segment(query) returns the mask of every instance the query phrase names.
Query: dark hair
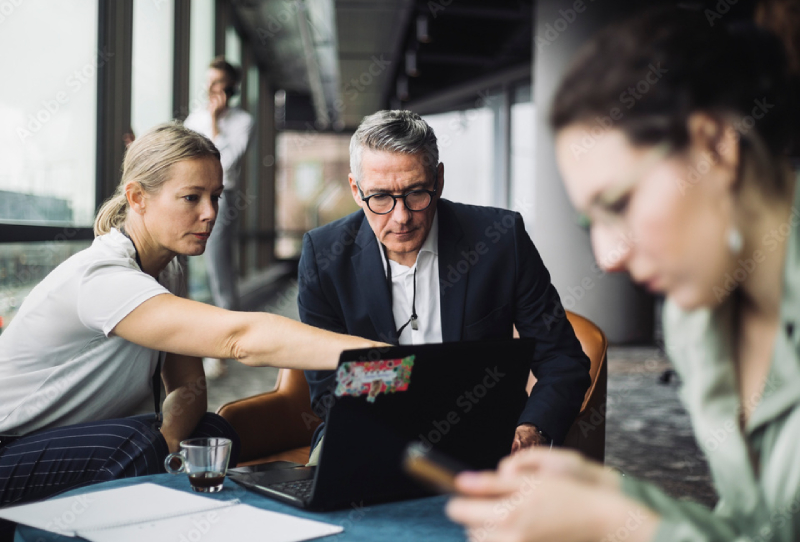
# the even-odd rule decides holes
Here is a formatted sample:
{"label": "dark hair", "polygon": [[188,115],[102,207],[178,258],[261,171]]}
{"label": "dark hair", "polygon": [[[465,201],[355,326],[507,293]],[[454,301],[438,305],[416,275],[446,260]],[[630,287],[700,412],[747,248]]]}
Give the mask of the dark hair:
{"label": "dark hair", "polygon": [[634,145],[652,145],[668,141],[675,150],[683,149],[688,143],[687,121],[692,112],[703,111],[717,118],[732,116],[742,141],[753,139],[775,158],[786,151],[791,131],[792,118],[787,106],[786,61],[781,43],[772,34],[749,23],[722,24],[719,20],[712,27],[701,12],[669,7],[646,11],[621,23],[606,28],[594,37],[576,56],[556,92],[550,115],[551,126],[556,131],[575,123],[601,123],[603,127],[613,126],[622,130]]}
{"label": "dark hair", "polygon": [[[794,126],[800,126],[800,31],[800,3],[796,0],[762,0],[756,5],[754,17],[756,24],[775,34],[783,43],[787,56],[788,78],[788,98],[790,102],[791,111],[794,116],[792,121]],[[790,154],[795,160],[800,159],[800,138],[795,131],[792,140]]]}
{"label": "dark hair", "polygon": [[229,82],[229,88],[235,90],[241,80],[242,74],[241,69],[233,65],[225,60],[224,56],[218,56],[213,59],[209,65],[209,68],[216,69],[224,72]]}
{"label": "dark hair", "polygon": [[795,0],[762,0],[756,5],[754,17],[756,24],[772,32],[781,39],[786,49],[789,71],[794,76],[800,75],[800,31],[800,4]]}

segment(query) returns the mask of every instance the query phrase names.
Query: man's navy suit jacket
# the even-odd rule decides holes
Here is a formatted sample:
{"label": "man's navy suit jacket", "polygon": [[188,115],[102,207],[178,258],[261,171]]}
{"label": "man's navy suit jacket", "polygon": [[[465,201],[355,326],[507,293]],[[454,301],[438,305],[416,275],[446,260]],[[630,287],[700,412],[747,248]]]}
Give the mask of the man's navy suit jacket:
{"label": "man's navy suit jacket", "polygon": [[[536,339],[530,368],[538,380],[519,419],[519,423],[532,423],[560,444],[577,415],[589,385],[589,363],[566,316],[549,274],[524,227],[522,217],[517,213],[501,209],[460,204],[441,199],[437,204],[439,226],[438,255],[443,342],[512,338],[515,324],[520,336]],[[380,246],[363,212],[357,212],[304,235],[299,268],[299,312],[302,322],[324,329],[394,344],[398,342],[389,289],[379,250]],[[335,371],[306,371],[314,413],[323,418],[334,400]]]}

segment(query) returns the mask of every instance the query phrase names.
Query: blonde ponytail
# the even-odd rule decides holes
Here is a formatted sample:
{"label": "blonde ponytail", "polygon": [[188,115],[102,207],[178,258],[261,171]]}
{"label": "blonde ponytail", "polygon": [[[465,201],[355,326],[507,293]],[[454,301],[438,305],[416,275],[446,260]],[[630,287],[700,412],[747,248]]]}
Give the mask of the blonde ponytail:
{"label": "blonde ponytail", "polygon": [[114,195],[103,203],[97,214],[94,224],[94,231],[95,237],[109,233],[112,228],[119,228],[124,224],[127,214],[128,204],[127,199],[124,193],[120,193],[119,188]]}
{"label": "blonde ponytail", "polygon": [[171,166],[181,160],[209,157],[219,160],[220,156],[219,151],[208,138],[183,126],[178,122],[174,121],[156,126],[131,143],[125,155],[121,180],[113,196],[103,203],[97,214],[94,225],[95,236],[106,234],[113,228],[121,228],[127,219],[128,204],[124,188],[131,182],[137,182],[145,193],[155,194],[170,177]]}

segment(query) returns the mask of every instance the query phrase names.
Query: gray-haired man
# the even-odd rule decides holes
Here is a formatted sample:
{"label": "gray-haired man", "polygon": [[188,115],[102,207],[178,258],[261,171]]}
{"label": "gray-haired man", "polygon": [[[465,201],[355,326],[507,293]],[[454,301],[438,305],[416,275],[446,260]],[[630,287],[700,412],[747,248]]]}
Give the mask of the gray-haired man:
{"label": "gray-haired man", "polygon": [[[463,205],[440,198],[445,184],[444,165],[439,163],[436,137],[430,126],[415,113],[404,111],[380,111],[365,118],[351,139],[349,183],[354,199],[363,210],[305,234],[299,270],[299,309],[302,322],[326,329],[396,344],[414,344],[450,341],[512,338],[514,325],[522,337],[536,338],[531,369],[538,380],[522,413],[510,452],[536,444],[561,443],[578,412],[590,382],[589,363],[562,309],[559,297],[518,213],[494,208]],[[333,400],[334,373],[330,371],[306,371],[314,411],[322,418]],[[314,437],[317,444],[323,428]]]}

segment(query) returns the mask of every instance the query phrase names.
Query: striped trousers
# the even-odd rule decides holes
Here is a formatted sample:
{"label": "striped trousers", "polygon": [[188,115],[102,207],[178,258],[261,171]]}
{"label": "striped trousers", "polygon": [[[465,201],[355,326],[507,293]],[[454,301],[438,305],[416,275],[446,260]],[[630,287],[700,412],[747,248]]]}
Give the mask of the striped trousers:
{"label": "striped trousers", "polygon": [[[156,474],[165,472],[163,464],[169,450],[152,413],[128,418],[105,420],[43,430],[29,434],[0,448],[0,507],[44,499],[75,488],[115,479]],[[233,441],[230,466],[236,465],[240,446],[238,435],[229,423],[216,414],[206,413],[201,419],[190,438],[205,437],[223,437]],[[0,540],[3,540],[3,525],[0,519]]]}

